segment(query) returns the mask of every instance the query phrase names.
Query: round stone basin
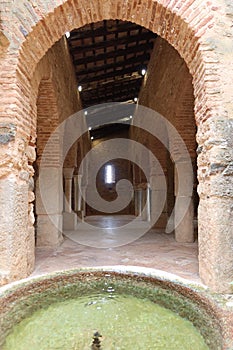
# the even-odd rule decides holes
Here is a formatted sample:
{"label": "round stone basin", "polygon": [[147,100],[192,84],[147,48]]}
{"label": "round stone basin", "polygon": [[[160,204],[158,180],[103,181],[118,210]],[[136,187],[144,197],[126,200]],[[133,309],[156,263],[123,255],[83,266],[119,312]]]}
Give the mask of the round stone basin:
{"label": "round stone basin", "polygon": [[0,345],[2,350],[50,350],[59,349],[66,350],[105,349],[131,350],[140,349],[194,350],[222,349],[221,332],[218,320],[214,309],[211,304],[205,297],[203,291],[194,287],[188,287],[177,281],[172,281],[152,273],[137,272],[116,268],[101,268],[99,269],[87,269],[67,271],[24,281],[2,289],[0,296],[1,318],[1,330]]}

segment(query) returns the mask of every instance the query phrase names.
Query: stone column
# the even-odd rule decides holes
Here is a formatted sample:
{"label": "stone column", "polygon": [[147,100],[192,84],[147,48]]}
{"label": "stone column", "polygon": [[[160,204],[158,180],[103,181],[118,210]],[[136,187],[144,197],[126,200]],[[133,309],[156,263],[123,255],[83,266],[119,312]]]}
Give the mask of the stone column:
{"label": "stone column", "polygon": [[82,209],[82,197],[80,189],[81,187],[82,175],[75,175],[73,176],[74,182],[74,211],[76,212],[80,212]]}
{"label": "stone column", "polygon": [[[174,179],[175,181],[175,186],[174,188],[176,201],[174,221],[175,229],[175,238],[177,242],[190,243],[194,242],[194,210],[192,194],[189,190],[193,188],[193,177],[188,173],[190,164],[186,162],[178,161],[180,162],[176,162],[175,175]],[[186,179],[186,183],[181,183],[178,189],[179,184],[179,180],[177,174],[177,167],[183,175],[182,177]],[[187,173],[187,176],[184,175]],[[178,224],[176,223],[181,222]]]}
{"label": "stone column", "polygon": [[150,221],[151,206],[150,205],[150,189],[149,184],[144,184],[142,191],[142,220],[146,221]]}
{"label": "stone column", "polygon": [[74,168],[63,168],[63,172],[65,183],[65,210],[63,210],[67,213],[71,213],[72,211],[72,180],[73,176]]}
{"label": "stone column", "polygon": [[83,191],[84,190],[86,189],[82,187],[82,175],[80,174],[73,176],[74,180],[74,210],[77,214],[80,219],[83,220],[84,218],[84,212],[83,207],[84,209],[83,197],[83,193],[81,190],[81,187]]}
{"label": "stone column", "polygon": [[86,203],[87,189],[87,185],[82,185],[82,198],[81,205],[82,215],[83,221],[86,215]]}
{"label": "stone column", "polygon": [[1,234],[0,255],[0,286],[18,279],[27,277],[33,271],[33,264],[28,259],[28,249],[32,249],[34,253],[34,243],[35,241],[34,232],[28,232],[28,181],[21,178],[21,174],[25,177],[22,173],[28,174],[22,171],[15,175],[11,174],[10,176],[0,179],[0,204],[1,208],[0,213],[0,230]]}
{"label": "stone column", "polygon": [[199,272],[203,282],[217,292],[225,292],[232,293],[233,271],[233,161],[233,119],[227,119],[216,117],[209,120],[203,125],[200,126],[198,137],[199,146],[198,149],[198,181],[199,179],[198,191],[200,199],[198,211],[198,229],[199,251]]}
{"label": "stone column", "polygon": [[135,215],[137,216],[141,216],[142,208],[142,189],[140,188],[135,188],[134,193],[135,191]]}
{"label": "stone column", "polygon": [[63,172],[65,184],[65,194],[64,198],[65,202],[64,204],[63,221],[63,226],[64,230],[76,230],[77,228],[77,217],[76,213],[72,211],[72,183],[74,168],[63,168]]}
{"label": "stone column", "polygon": [[170,218],[173,222],[175,220],[171,218],[171,214],[172,214],[175,202],[175,198],[174,181],[174,164],[169,155],[167,158],[167,211],[169,219],[170,222]]}
{"label": "stone column", "polygon": [[86,196],[87,186],[82,186],[82,195],[83,193],[82,200],[82,204],[83,218],[87,217],[86,216]]}
{"label": "stone column", "polygon": [[147,221],[150,222],[151,220],[151,191],[150,184],[147,184],[146,194],[147,202]]}
{"label": "stone column", "polygon": [[[165,179],[164,174],[160,174],[152,173],[150,177],[151,199],[151,220],[154,220],[155,217],[158,217],[157,221],[154,226],[154,227],[159,228],[163,228],[163,230],[166,226],[167,220],[167,212],[164,211],[165,202],[163,205],[164,199],[165,197],[166,199],[166,188],[164,184]],[[161,213],[160,215],[158,214]]]}

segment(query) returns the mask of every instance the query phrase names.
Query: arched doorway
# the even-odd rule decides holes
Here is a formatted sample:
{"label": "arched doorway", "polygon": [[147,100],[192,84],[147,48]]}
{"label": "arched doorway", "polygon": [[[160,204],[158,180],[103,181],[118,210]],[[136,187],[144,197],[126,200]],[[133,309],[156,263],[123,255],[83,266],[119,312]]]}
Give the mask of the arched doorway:
{"label": "arched doorway", "polygon": [[[199,234],[200,240],[199,251],[200,275],[206,284],[217,290],[228,290],[232,274],[232,253],[228,246],[232,239],[232,226],[230,217],[226,217],[224,208],[231,208],[232,198],[218,193],[216,177],[216,166],[210,167],[215,164],[218,157],[215,153],[211,159],[209,149],[206,144],[216,130],[216,142],[221,144],[221,132],[219,126],[228,123],[225,112],[221,120],[206,122],[221,111],[221,99],[219,95],[213,94],[213,85],[208,83],[208,78],[212,81],[219,82],[218,61],[212,48],[208,41],[207,31],[213,25],[214,9],[210,8],[205,4],[202,6],[194,1],[191,6],[188,2],[178,2],[170,3],[165,0],[161,3],[152,1],[118,2],[107,1],[103,2],[95,1],[82,3],[68,0],[56,8],[50,8],[46,6],[40,19],[31,13],[31,25],[28,25],[28,34],[26,40],[22,36],[19,40],[20,58],[14,62],[14,67],[17,67],[17,86],[13,87],[16,100],[21,102],[13,112],[18,120],[18,138],[25,134],[28,139],[33,127],[35,133],[35,121],[31,122],[33,115],[30,101],[31,78],[37,64],[48,49],[68,30],[79,27],[87,23],[110,18],[117,18],[131,21],[140,24],[158,34],[174,46],[186,62],[192,76],[195,96],[195,117],[198,128],[199,158],[198,163],[200,203],[199,208]],[[11,270],[15,264],[12,259],[9,275],[19,277],[28,273],[26,268],[21,272],[14,274]],[[25,206],[20,208],[16,200],[14,206],[25,216]],[[230,233],[223,237],[221,233],[224,226]],[[22,249],[16,253],[19,257],[24,254],[25,249],[22,244]],[[216,211],[223,221],[224,225],[218,220],[214,219]],[[209,218],[213,218],[213,225],[209,227]],[[224,186],[228,187],[228,182],[222,178]],[[26,229],[22,228],[23,235],[27,235]],[[211,193],[209,190],[209,185],[213,185]],[[19,186],[15,182],[15,192]],[[10,234],[14,236],[14,229],[12,229]],[[225,131],[230,139],[229,132]],[[25,122],[27,127],[22,127]]]}

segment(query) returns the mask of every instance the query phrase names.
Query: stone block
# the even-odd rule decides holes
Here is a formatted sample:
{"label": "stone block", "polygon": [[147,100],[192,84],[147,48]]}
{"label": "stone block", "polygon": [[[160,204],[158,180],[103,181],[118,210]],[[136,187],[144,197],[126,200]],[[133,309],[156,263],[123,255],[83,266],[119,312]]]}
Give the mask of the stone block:
{"label": "stone block", "polygon": [[62,219],[63,221],[62,215],[54,214],[52,215],[38,215],[37,218],[36,244],[37,246],[41,246],[48,247],[46,246],[54,247],[58,246],[62,243],[63,239],[62,234]]}
{"label": "stone block", "polygon": [[33,246],[34,236],[30,236],[32,232],[28,229],[28,185],[26,181],[21,181],[12,175],[7,178],[0,180],[0,234],[0,270],[4,272],[4,280],[16,280],[27,276],[31,272],[34,265],[34,259],[27,251],[28,248],[27,243],[30,239],[30,250],[33,251]]}
{"label": "stone block", "polygon": [[209,197],[224,197],[233,198],[233,176],[230,176],[222,174],[217,174],[205,179],[205,182],[202,183],[200,187],[200,192],[206,196]]}
{"label": "stone block", "polygon": [[37,215],[42,214],[57,214],[62,212],[63,208],[63,195],[62,178],[62,174],[60,168],[42,168],[40,177],[36,180],[36,211]]}
{"label": "stone block", "polygon": [[[177,242],[190,243],[194,242],[194,211],[193,202],[191,198],[181,197],[182,198],[177,198],[177,205],[175,208],[175,238]],[[180,221],[178,225],[176,221]],[[190,202],[188,206],[188,204],[189,200]],[[180,220],[182,218],[181,222]]]}
{"label": "stone block", "polygon": [[193,173],[192,166],[191,162],[179,162],[175,164],[175,188],[174,190],[175,196],[189,196],[189,198],[192,194],[193,188]]}
{"label": "stone block", "polygon": [[219,198],[203,198],[200,202],[198,211],[199,241],[199,268],[200,276],[205,284],[211,287],[215,292],[231,292],[230,282],[232,282],[233,274],[233,223],[232,219],[233,211],[233,200],[228,198]]}

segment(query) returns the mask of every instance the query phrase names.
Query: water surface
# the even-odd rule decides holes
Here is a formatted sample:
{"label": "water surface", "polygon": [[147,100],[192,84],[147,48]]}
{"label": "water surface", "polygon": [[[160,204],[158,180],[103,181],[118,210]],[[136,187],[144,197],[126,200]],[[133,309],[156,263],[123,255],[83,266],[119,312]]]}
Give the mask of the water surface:
{"label": "water surface", "polygon": [[110,286],[107,293],[90,295],[53,304],[45,309],[38,310],[29,317],[23,320],[17,325],[13,329],[6,339],[5,343],[1,350],[87,350],[91,348],[93,333],[98,330],[102,335],[101,342],[102,345],[101,349],[112,350],[188,350],[192,349],[199,350],[209,350],[200,334],[192,324],[192,323],[180,317],[171,311],[160,306],[147,299],[142,299],[127,295],[117,295]]}

